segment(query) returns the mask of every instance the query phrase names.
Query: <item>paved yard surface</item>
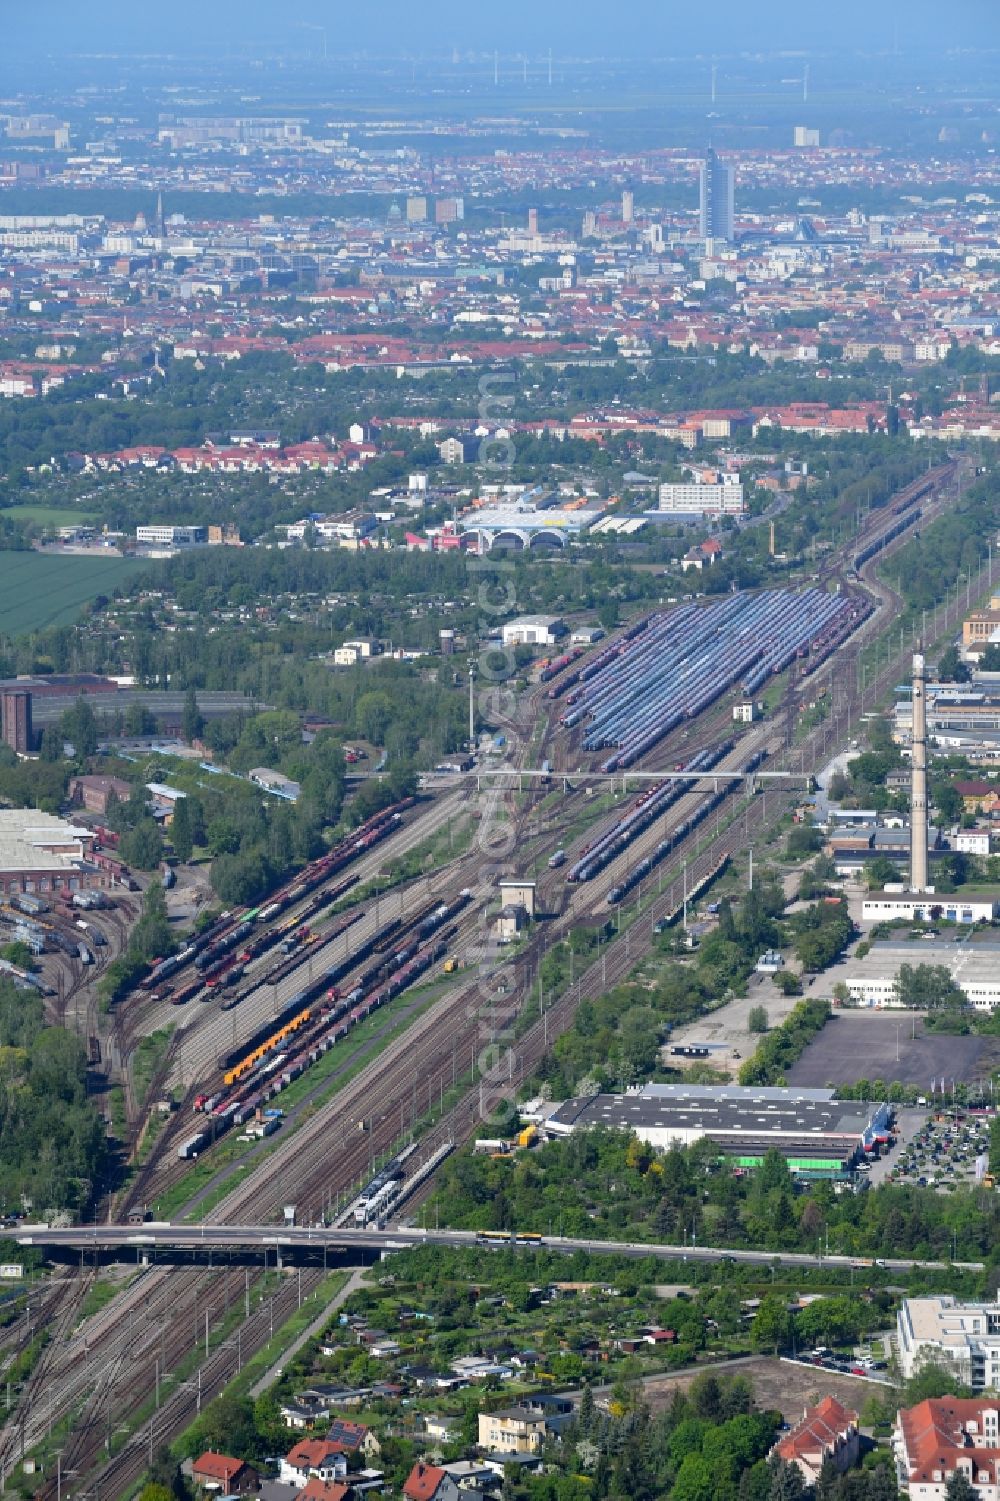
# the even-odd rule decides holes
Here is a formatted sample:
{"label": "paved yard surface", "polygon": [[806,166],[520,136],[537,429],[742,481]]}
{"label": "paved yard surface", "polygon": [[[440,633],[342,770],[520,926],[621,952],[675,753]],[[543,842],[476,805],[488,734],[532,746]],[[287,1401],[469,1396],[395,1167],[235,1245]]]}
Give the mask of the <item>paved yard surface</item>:
{"label": "paved yard surface", "polygon": [[[719,1009],[674,1030],[662,1054],[664,1062],[673,1068],[693,1063],[707,1064],[718,1071],[727,1070],[734,1078],[742,1061],[752,1055],[760,1039],[748,1031],[748,1019],[751,1008],[762,1004],[767,1012],[771,1029],[785,1019],[801,997],[786,997],[777,990],[770,976],[754,976],[750,979],[748,996],[734,999]],[[706,1046],[710,1049],[708,1058],[691,1060],[679,1059],[671,1055],[671,1047],[681,1044]]]}
{"label": "paved yard surface", "polygon": [[873,1188],[885,1181],[899,1160],[904,1150],[910,1143],[926,1121],[928,1112],[924,1110],[914,1110],[902,1108],[896,1112],[896,1124],[897,1144],[895,1148],[873,1163],[868,1179]]}
{"label": "paved yard surface", "polygon": [[844,1010],[836,1013],[789,1071],[789,1083],[817,1088],[855,1083],[860,1077],[920,1086],[931,1100],[932,1080],[945,1078],[949,1092],[953,1081],[970,1081],[989,1074],[990,1038],[925,1034],[922,1021],[910,1013]]}

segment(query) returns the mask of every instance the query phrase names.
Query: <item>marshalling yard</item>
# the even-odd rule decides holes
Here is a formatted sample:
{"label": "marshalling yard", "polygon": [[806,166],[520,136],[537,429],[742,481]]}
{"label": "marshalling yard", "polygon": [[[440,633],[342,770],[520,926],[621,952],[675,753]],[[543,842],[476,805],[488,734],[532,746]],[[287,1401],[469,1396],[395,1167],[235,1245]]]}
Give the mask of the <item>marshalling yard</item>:
{"label": "marshalling yard", "polygon": [[[86,916],[104,937],[89,968],[63,954],[44,961],[52,1016],[83,1036],[110,1123],[112,1092],[121,1089],[127,1171],[95,1212],[102,1225],[283,1226],[326,1226],[324,1260],[340,1223],[404,1233],[416,1222],[436,1165],[518,1090],[583,1001],[623,981],[684,906],[801,798],[810,776],[849,742],[853,724],[887,698],[913,646],[892,631],[899,601],[875,566],[956,499],[970,471],[947,462],[904,491],[823,565],[806,592],[771,590],[655,610],[592,647],[536,666],[528,691],[480,710],[503,749],[467,772],[428,777],[419,794],[371,818],[254,911],[228,913],[101,1016],[93,984],[122,946],[139,904],[133,895]],[[67,1268],[38,1284],[21,1316],[0,1335],[5,1360],[26,1347],[44,1322],[52,1337],[10,1405],[0,1439],[3,1475],[59,1421],[67,1428],[61,1468],[78,1476],[74,1489],[116,1497],[141,1477],[152,1449],[176,1436],[323,1279],[323,1265],[309,1264],[290,1278],[227,1246],[223,1233],[215,1253],[178,1265],[155,1256],[101,1312],[81,1322],[81,1305],[96,1278],[98,1257],[77,1240]],[[546,995],[540,973],[544,955],[578,927],[605,928],[610,934],[557,994]],[[503,882],[533,882],[534,919],[507,949],[495,937]],[[447,835],[455,852],[430,873],[394,882],[398,861]],[[732,710],[782,675],[781,693],[760,722],[735,724]],[[170,1031],[151,1078],[136,1086],[135,1066],[143,1039]],[[875,637],[892,644],[862,687],[859,658]],[[927,624],[930,641],[953,629],[959,605],[949,600]],[[825,694],[830,712],[812,731],[797,733],[801,713]],[[123,1233],[116,1255],[142,1261],[142,1239]],[[55,930],[74,922],[61,908],[41,918]],[[57,1501],[55,1476],[42,1489]]]}

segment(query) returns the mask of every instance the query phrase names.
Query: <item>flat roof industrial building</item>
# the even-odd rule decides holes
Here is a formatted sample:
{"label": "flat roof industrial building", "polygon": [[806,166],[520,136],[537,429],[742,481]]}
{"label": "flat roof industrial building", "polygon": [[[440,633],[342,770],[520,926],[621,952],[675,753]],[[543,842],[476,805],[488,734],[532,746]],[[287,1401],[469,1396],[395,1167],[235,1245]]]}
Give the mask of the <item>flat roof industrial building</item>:
{"label": "flat roof industrial building", "polygon": [[1000,1004],[1000,937],[991,935],[973,943],[966,934],[960,942],[943,939],[875,943],[864,957],[851,956],[840,963],[836,978],[846,985],[853,999],[863,1006],[899,1006],[896,983],[902,965],[944,967],[974,1008],[983,1011],[990,1011]]}
{"label": "flat roof industrial building", "polygon": [[997,888],[982,889],[966,886],[953,893],[937,893],[932,890],[912,891],[903,887],[887,886],[882,890],[872,890],[862,900],[862,924],[896,921],[947,921],[965,925],[991,922],[996,917],[999,903]]}
{"label": "flat roof industrial building", "polygon": [[888,1137],[891,1114],[889,1105],[837,1101],[832,1089],[726,1086],[683,1084],[649,1084],[624,1094],[600,1094],[563,1101],[545,1120],[545,1127],[556,1136],[601,1126],[628,1131],[660,1150],[708,1138],[739,1167],[756,1167],[770,1149],[782,1152],[792,1172],[804,1177],[833,1177],[847,1175],[855,1161]]}
{"label": "flat roof industrial building", "polygon": [[61,890],[77,890],[111,884],[107,869],[92,861],[93,832],[36,809],[1,809],[0,814],[0,894],[46,893]]}

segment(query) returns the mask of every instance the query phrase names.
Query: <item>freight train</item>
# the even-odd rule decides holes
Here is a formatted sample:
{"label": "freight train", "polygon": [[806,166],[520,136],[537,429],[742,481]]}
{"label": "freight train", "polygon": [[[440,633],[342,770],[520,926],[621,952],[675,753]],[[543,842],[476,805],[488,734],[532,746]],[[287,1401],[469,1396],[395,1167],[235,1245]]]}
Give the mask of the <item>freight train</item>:
{"label": "freight train", "polygon": [[428,948],[426,940],[466,907],[473,893],[465,889],[451,902],[440,904],[414,923],[414,937],[378,961],[345,997],[340,994],[335,982],[374,954],[384,934],[373,934],[353,955],[315,977],[285,1005],[277,1016],[262,1024],[248,1040],[219,1059],[219,1067],[227,1090],[248,1076],[312,1022],[322,1021],[325,1029],[349,1016],[352,1024],[397,995],[447,950],[442,942]]}
{"label": "freight train", "polygon": [[[692,814],[673,829],[669,835],[618,884],[609,889],[605,899],[609,905],[617,905],[665,858],[684,840],[687,836],[729,793],[729,784],[724,784],[705,797]],[[741,769],[744,772],[751,772],[765,760],[766,752],[761,750],[750,757]]]}
{"label": "freight train", "polygon": [[455,901],[447,902],[423,920],[434,941],[426,941],[406,962],[401,962],[375,991],[365,991],[358,986],[342,998],[335,990],[321,995],[328,976],[324,976],[288,1003],[277,1017],[260,1027],[251,1039],[220,1060],[223,1087],[211,1094],[200,1094],[194,1102],[195,1110],[211,1115],[216,1134],[250,1120],[361,1021],[409,987],[445,954],[452,929],[440,932],[440,925],[460,912],[470,899],[471,892],[462,892]]}
{"label": "freight train", "polygon": [[[570,883],[590,880],[622,853],[689,789],[682,780],[674,779],[655,784],[640,796],[608,832],[581,852],[581,857],[566,874]],[[684,769],[690,771],[711,770],[733,747],[733,741],[727,740],[714,747],[700,751],[687,762]]]}
{"label": "freight train", "polygon": [[[727,867],[730,857],[728,852],[723,852],[710,868],[706,874],[689,887],[685,899],[677,903],[671,908],[656,922],[654,931],[661,934],[682,917],[686,900],[689,903],[697,899]],[[708,910],[712,911],[711,903]]]}
{"label": "freight train", "polygon": [[250,1054],[240,1058],[241,1049],[227,1057],[237,1060],[223,1073],[223,1087],[212,1094],[197,1097],[194,1108],[212,1116],[216,1134],[254,1118],[258,1112],[371,1013],[401,993],[447,952],[447,935],[426,946],[406,964],[399,968],[379,990],[357,998],[357,991],[340,999],[323,998],[303,1007],[301,996],[296,998],[275,1022],[260,1029],[259,1038]]}
{"label": "freight train", "polygon": [[905,532],[918,521],[922,513],[919,508],[897,518],[854,556],[853,565],[855,576],[859,575],[861,569],[873,558],[885,549],[887,545]]}
{"label": "freight train", "polygon": [[891,520],[879,533],[854,555],[852,562],[855,576],[859,574],[862,567],[920,519],[922,512],[917,503],[932,495],[936,489],[949,480],[956,472],[956,464],[952,461],[929,471],[925,477],[906,488],[886,510]]}
{"label": "freight train", "polygon": [[295,880],[279,890],[266,905],[258,909],[226,911],[203,931],[195,936],[176,954],[155,963],[140,983],[146,990],[153,990],[192,961],[200,973],[218,974],[212,967],[234,949],[239,950],[239,961],[245,964],[277,944],[286,935],[281,927],[257,927],[262,924],[270,924],[286,910],[314,893],[312,901],[287,925],[295,929],[316,912],[338,900],[358,879],[352,876],[331,890],[321,889],[329,878],[353,860],[387,837],[399,827],[404,812],[415,804],[416,798],[408,797],[375,815],[336,845],[324,856],[310,863]]}

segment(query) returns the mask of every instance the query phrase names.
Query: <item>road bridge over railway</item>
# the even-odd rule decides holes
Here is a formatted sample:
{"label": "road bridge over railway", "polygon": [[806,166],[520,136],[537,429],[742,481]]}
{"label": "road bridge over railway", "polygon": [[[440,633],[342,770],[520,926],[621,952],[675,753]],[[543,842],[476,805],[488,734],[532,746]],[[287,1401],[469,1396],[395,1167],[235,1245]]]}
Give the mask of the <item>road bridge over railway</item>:
{"label": "road bridge over railway", "polygon": [[23,1224],[12,1235],[21,1246],[38,1248],[50,1254],[97,1252],[127,1260],[158,1252],[205,1256],[212,1252],[275,1257],[279,1263],[330,1256],[343,1260],[371,1259],[388,1252],[422,1246],[449,1247],[489,1246],[501,1250],[545,1250],[570,1255],[580,1252],[640,1258],[718,1262],[730,1261],[769,1266],[850,1268],[874,1266],[899,1272],[917,1269],[983,1271],[982,1262],[949,1262],[889,1257],[875,1262],[835,1254],[767,1251],[709,1246],[615,1242],[585,1238],[399,1227],[354,1229],[323,1226],[192,1224],[147,1223],[139,1224],[100,1223],[66,1228]]}

